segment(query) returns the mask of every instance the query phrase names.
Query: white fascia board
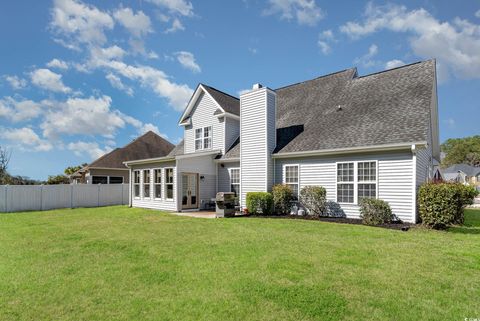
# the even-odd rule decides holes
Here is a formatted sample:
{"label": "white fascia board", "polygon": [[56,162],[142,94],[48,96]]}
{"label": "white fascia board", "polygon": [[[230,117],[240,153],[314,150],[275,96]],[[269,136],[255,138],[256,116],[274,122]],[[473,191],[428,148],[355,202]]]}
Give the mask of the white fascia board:
{"label": "white fascia board", "polygon": [[225,111],[220,105],[210,94],[204,87],[202,84],[199,84],[188,104],[181,117],[178,123],[178,125],[182,126],[182,123],[185,117],[190,113],[193,108],[199,97],[201,92],[203,92],[211,98],[219,109],[224,113],[225,113]]}
{"label": "white fascia board", "polygon": [[239,162],[240,160],[240,158],[230,158],[226,159],[215,159],[214,162],[218,163],[222,163]]}
{"label": "white fascia board", "polygon": [[290,152],[274,154],[271,156],[274,158],[285,158],[307,156],[321,156],[325,155],[346,154],[364,152],[380,152],[384,151],[405,150],[411,150],[413,145],[417,147],[423,146],[427,146],[426,140],[421,142],[408,143],[392,144],[379,145],[371,146],[366,146],[346,148],[334,149],[328,149],[312,151]]}
{"label": "white fascia board", "polygon": [[217,155],[222,153],[222,151],[220,150],[211,150],[213,151],[200,152],[196,152],[182,155],[176,156],[176,159],[183,159],[197,157],[212,155]]}
{"label": "white fascia board", "polygon": [[144,164],[161,162],[174,161],[175,159],[175,157],[159,157],[157,158],[151,158],[147,159],[135,160],[123,162],[123,163],[126,167],[130,167],[131,165],[135,165]]}
{"label": "white fascia board", "polygon": [[115,168],[99,167],[90,167],[87,169],[92,170],[90,169],[103,170],[117,170],[124,171],[129,169],[127,168]]}
{"label": "white fascia board", "polygon": [[224,117],[232,118],[233,119],[240,120],[240,116],[230,113],[226,112],[223,113],[215,115],[219,118]]}

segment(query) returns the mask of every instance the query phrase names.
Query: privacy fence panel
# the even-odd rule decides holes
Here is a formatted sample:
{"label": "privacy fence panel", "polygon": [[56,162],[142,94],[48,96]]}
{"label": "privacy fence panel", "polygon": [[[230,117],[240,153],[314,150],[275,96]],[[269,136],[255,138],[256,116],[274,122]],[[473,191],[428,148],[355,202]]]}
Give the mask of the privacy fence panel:
{"label": "privacy fence panel", "polygon": [[73,185],[38,185],[32,186],[4,185],[0,185],[0,212],[13,212],[35,210],[45,210],[61,208],[93,207],[128,204],[129,196],[129,189],[128,184],[96,185],[86,184],[75,184]]}

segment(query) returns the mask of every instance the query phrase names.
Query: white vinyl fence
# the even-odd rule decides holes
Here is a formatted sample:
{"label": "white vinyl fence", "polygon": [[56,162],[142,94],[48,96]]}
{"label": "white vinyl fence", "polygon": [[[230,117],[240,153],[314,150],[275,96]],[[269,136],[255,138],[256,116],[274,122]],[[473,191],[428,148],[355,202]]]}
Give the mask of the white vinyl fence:
{"label": "white vinyl fence", "polygon": [[73,184],[71,185],[0,185],[0,212],[13,212],[35,210],[47,210],[61,208],[94,207],[128,204],[129,198],[129,184],[94,185],[90,184]]}

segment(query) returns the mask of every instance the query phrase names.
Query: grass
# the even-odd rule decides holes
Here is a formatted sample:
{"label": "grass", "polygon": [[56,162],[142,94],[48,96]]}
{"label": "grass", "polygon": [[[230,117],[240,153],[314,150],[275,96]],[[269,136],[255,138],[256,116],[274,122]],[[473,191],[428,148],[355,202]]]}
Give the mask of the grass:
{"label": "grass", "polygon": [[155,211],[122,207],[64,210],[8,214],[0,214],[0,320],[7,320],[461,320],[480,317],[480,211],[468,210],[466,226],[453,228],[449,231],[431,231],[419,228],[404,232],[364,226],[295,220],[267,219],[221,219],[213,220],[179,217]]}

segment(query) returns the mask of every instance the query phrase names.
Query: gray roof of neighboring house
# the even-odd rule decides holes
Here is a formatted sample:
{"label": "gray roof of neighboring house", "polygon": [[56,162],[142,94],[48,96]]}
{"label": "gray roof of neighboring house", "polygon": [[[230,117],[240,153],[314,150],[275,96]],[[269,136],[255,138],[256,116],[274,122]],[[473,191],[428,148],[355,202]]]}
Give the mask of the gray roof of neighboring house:
{"label": "gray roof of neighboring house", "polygon": [[208,92],[226,112],[240,116],[240,104],[239,99],[226,93],[219,90],[210,86],[203,84],[202,85]]}
{"label": "gray roof of neighboring house", "polygon": [[[357,70],[353,68],[277,89],[277,114],[276,118],[277,142],[275,153],[280,153],[346,148],[426,141],[430,124],[430,109],[435,79],[435,60],[428,60],[365,76],[357,77]],[[239,145],[237,141],[222,158],[239,158]]]}
{"label": "gray roof of neighboring house", "polygon": [[466,164],[455,164],[447,168],[441,170],[442,175],[449,174],[456,174],[460,171],[471,177],[480,174],[480,167],[476,167]]}
{"label": "gray roof of neighboring house", "polygon": [[171,152],[166,156],[171,157],[182,155],[184,154],[184,140],[182,139],[171,151]]}
{"label": "gray roof of neighboring house", "polygon": [[151,131],[148,132],[132,141],[132,142],[121,148],[117,148],[110,152],[102,156],[87,166],[89,168],[116,168],[127,169],[123,163],[123,162],[127,161],[152,158],[167,156],[174,148],[174,145],[158,135]]}

